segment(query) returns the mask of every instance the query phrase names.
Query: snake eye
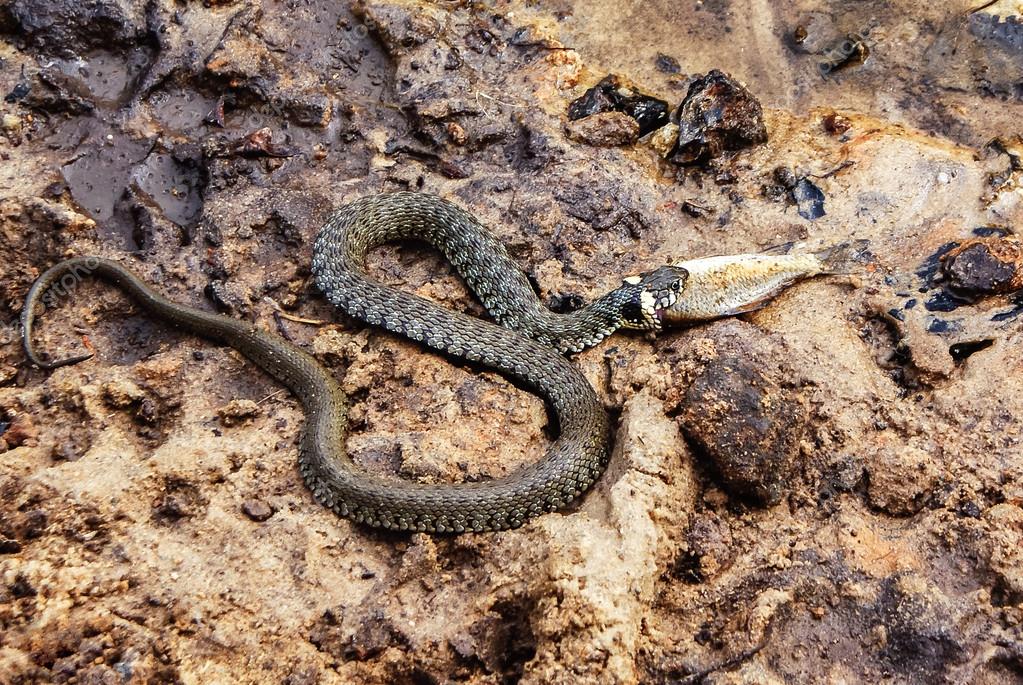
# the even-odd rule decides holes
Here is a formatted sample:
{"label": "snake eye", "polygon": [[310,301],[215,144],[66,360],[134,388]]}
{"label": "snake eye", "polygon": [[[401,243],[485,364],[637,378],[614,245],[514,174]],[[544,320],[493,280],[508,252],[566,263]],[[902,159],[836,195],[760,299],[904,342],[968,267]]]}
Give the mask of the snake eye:
{"label": "snake eye", "polygon": [[680,284],[678,280],[677,280],[673,282],[672,281],[671,289],[677,293],[680,289]]}

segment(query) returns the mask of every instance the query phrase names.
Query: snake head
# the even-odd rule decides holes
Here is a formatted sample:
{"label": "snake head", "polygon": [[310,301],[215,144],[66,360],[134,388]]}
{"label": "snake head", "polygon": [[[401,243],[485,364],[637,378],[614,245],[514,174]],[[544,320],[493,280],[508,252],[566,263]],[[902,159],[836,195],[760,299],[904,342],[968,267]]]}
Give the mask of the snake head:
{"label": "snake head", "polygon": [[674,306],[684,289],[690,273],[685,268],[674,266],[663,266],[654,270],[623,279],[622,289],[626,292],[626,299],[622,309],[622,328],[656,331],[661,330],[664,311]]}

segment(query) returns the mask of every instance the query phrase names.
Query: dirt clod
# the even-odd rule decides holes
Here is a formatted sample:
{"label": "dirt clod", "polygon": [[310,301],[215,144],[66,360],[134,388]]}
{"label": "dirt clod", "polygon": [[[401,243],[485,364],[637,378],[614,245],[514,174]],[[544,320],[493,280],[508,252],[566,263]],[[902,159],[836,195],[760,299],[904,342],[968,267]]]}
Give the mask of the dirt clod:
{"label": "dirt clod", "polygon": [[257,416],[261,413],[260,405],[253,400],[245,399],[234,399],[217,409],[217,413],[222,423],[226,426],[232,426]]}
{"label": "dirt clod", "polygon": [[937,483],[937,472],[928,453],[916,447],[886,443],[867,461],[867,471],[869,480],[868,495],[872,505],[895,516],[906,516],[918,512],[924,505]]}

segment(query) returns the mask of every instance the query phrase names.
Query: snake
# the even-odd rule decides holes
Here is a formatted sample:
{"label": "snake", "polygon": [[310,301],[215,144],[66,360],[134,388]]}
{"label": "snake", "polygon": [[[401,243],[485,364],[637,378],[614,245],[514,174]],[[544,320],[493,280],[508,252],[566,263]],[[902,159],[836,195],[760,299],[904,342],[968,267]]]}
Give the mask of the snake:
{"label": "snake", "polygon": [[[338,381],[313,355],[250,322],[172,302],[119,262],[98,256],[73,257],[53,266],[39,276],[27,294],[21,317],[23,342],[27,358],[41,368],[51,369],[88,360],[90,353],[54,361],[39,355],[32,342],[33,323],[39,302],[51,303],[50,289],[87,276],[97,276],[121,289],[148,313],[182,330],[232,347],[293,392],[304,406],[305,424],[299,446],[299,471],[315,499],[338,515],[369,526],[392,530],[438,533],[482,532],[512,529],[541,514],[562,509],[586,492],[602,474],[610,456],[610,417],[582,372],[565,355],[594,345],[621,328],[658,331],[664,311],[676,301],[688,274],[680,267],[661,267],[623,280],[621,286],[572,313],[556,313],[542,304],[527,278],[495,235],[467,210],[429,193],[397,192],[362,197],[333,211],[317,235],[313,249],[312,275],[327,299],[352,317],[407,338],[444,355],[499,372],[540,394],[552,409],[559,433],[541,459],[499,478],[461,483],[422,483],[374,474],[361,467],[345,450],[348,401]],[[366,254],[380,244],[406,240],[425,242],[442,252],[496,322],[489,322],[378,282],[366,271]]]}

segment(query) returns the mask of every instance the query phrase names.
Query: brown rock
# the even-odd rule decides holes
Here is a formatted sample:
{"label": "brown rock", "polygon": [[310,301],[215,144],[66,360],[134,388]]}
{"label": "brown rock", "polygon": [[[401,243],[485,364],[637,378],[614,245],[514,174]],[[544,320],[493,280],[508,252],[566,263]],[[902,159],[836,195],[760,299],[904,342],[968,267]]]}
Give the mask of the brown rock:
{"label": "brown rock", "polygon": [[759,367],[742,358],[725,357],[709,364],[688,388],[681,404],[683,429],[704,451],[713,462],[727,486],[735,494],[751,497],[765,505],[778,504],[790,483],[801,437],[807,417],[805,408],[791,391],[785,390],[764,375]]}
{"label": "brown rock", "polygon": [[251,499],[245,501],[242,505],[241,510],[248,518],[254,521],[261,522],[268,520],[274,513],[274,509],[265,501],[257,499]]}
{"label": "brown rock", "polygon": [[638,140],[640,128],[638,123],[635,119],[624,113],[615,111],[597,113],[575,121],[571,121],[567,126],[568,135],[571,139],[587,144],[600,147],[611,147],[630,144]]}

